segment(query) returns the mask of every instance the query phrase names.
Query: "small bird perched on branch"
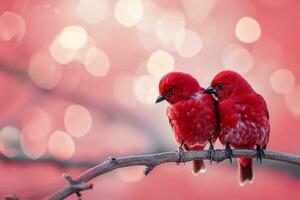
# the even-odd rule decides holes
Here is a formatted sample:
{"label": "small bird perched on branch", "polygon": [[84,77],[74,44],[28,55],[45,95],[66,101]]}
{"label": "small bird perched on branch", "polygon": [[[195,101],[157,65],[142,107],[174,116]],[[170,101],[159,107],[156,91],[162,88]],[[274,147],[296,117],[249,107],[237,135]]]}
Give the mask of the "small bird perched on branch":
{"label": "small bird perched on branch", "polygon": [[[204,88],[200,87],[198,81],[190,75],[182,72],[172,72],[165,75],[160,81],[159,86],[160,96],[157,98],[156,103],[165,100],[171,104],[167,110],[167,114],[171,126],[175,135],[176,140],[180,146],[179,147],[179,154],[180,156],[183,150],[203,150],[206,144],[210,143],[210,154],[212,157],[213,145],[217,138],[217,130],[216,103],[212,96],[204,93]],[[203,172],[205,171],[205,166],[203,160],[193,161],[193,169],[194,173]]]}
{"label": "small bird perched on branch", "polygon": [[[226,145],[226,150],[231,161],[232,152],[231,147],[235,148],[243,148],[252,149],[256,147],[258,157],[256,158],[261,161],[264,154],[263,148],[264,150],[269,140],[270,129],[268,108],[265,101],[261,95],[257,94],[247,81],[243,77],[237,73],[232,71],[223,71],[215,76],[211,83],[211,86],[204,91],[213,94],[218,98],[218,109],[220,121],[220,125],[219,138],[222,144]],[[252,160],[253,159],[245,158],[238,159],[240,185],[244,185],[248,181],[253,181]]]}

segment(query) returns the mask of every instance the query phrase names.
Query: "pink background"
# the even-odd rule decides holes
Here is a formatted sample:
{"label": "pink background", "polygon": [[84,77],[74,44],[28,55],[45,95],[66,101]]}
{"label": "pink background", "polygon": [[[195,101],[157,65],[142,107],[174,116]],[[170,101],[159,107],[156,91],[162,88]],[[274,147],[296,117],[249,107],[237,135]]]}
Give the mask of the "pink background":
{"label": "pink background", "polygon": [[[65,184],[60,174],[66,173],[76,177],[88,167],[101,162],[109,156],[124,156],[173,150],[177,149],[165,112],[167,103],[153,104],[157,95],[157,83],[162,75],[170,71],[182,71],[190,73],[197,78],[203,87],[207,87],[215,74],[224,69],[233,69],[241,73],[267,101],[271,118],[271,136],[268,149],[300,154],[300,122],[300,72],[299,68],[300,46],[300,2],[296,0],[260,0],[254,1],[222,0],[152,0],[51,0],[1,0],[0,5],[0,151],[0,195],[15,194],[24,199],[41,199],[55,192]],[[111,200],[142,199],[218,199],[222,198],[239,199],[300,199],[300,171],[298,167],[288,164],[264,160],[262,164],[254,163],[255,182],[242,188],[237,183],[237,169],[227,161],[217,164],[207,165],[207,172],[196,177],[192,175],[190,163],[178,166],[173,163],[161,165],[145,178],[142,173],[144,167],[136,167],[120,169],[104,175],[93,180],[94,189],[83,193],[85,199],[107,199]],[[216,148],[224,148],[217,142]],[[77,199],[74,195],[68,199]]]}

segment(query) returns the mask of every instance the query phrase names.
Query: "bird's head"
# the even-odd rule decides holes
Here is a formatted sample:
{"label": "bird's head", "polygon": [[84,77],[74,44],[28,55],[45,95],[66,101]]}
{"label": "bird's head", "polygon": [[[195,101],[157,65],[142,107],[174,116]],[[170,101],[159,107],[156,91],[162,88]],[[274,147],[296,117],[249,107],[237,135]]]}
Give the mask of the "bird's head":
{"label": "bird's head", "polygon": [[165,100],[169,102],[171,104],[173,104],[182,100],[188,99],[189,97],[195,93],[200,90],[200,86],[197,80],[190,75],[182,72],[171,72],[162,77],[159,84],[159,88],[160,96],[157,98],[156,103],[158,103]]}
{"label": "bird's head", "polygon": [[253,90],[249,84],[242,76],[237,73],[233,71],[226,70],[221,72],[215,76],[211,83],[211,86],[206,89],[204,93],[209,93],[214,95],[219,99],[217,100],[221,101],[233,96],[253,92]]}

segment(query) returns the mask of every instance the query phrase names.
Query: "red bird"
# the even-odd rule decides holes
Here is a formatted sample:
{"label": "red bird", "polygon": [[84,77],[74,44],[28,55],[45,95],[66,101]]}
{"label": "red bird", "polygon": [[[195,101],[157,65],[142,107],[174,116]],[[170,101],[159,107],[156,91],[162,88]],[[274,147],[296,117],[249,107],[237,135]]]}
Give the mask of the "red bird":
{"label": "red bird", "polygon": [[[223,71],[215,76],[211,83],[211,86],[204,91],[213,94],[218,98],[218,108],[220,124],[219,137],[222,144],[226,145],[226,150],[231,161],[232,151],[230,145],[234,148],[249,148],[251,149],[256,147],[257,153],[257,159],[261,161],[264,154],[264,150],[269,140],[270,129],[269,120],[269,115],[266,103],[262,96],[256,93],[247,81],[237,73],[232,71]],[[248,181],[253,181],[252,160],[253,159],[245,158],[238,159],[240,185],[244,185]]]}
{"label": "red bird", "polygon": [[[216,103],[212,96],[204,93],[204,88],[200,87],[198,81],[189,74],[178,72],[172,72],[165,75],[160,81],[159,86],[160,96],[157,98],[156,103],[165,100],[171,104],[167,110],[167,114],[171,126],[175,135],[176,140],[180,146],[179,149],[179,153],[182,153],[183,149],[188,150],[203,150],[208,141],[210,144],[210,156],[212,156],[213,148],[212,143],[216,141],[217,137],[217,130]],[[199,171],[204,172],[205,168],[204,162],[202,160],[193,161],[193,169],[194,173],[198,173]]]}

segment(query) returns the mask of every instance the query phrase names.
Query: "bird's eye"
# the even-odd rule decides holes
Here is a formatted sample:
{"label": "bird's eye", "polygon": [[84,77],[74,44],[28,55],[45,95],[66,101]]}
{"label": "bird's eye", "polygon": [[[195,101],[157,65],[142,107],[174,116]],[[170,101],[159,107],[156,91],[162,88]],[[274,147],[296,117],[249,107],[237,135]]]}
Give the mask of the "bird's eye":
{"label": "bird's eye", "polygon": [[222,90],[224,88],[224,84],[220,83],[218,83],[217,86],[218,89]]}
{"label": "bird's eye", "polygon": [[173,92],[174,88],[175,87],[172,87],[168,89],[164,92],[169,95]]}

